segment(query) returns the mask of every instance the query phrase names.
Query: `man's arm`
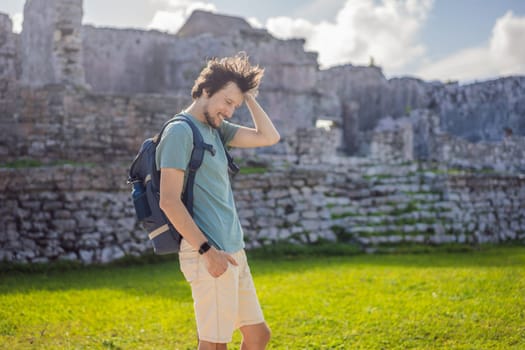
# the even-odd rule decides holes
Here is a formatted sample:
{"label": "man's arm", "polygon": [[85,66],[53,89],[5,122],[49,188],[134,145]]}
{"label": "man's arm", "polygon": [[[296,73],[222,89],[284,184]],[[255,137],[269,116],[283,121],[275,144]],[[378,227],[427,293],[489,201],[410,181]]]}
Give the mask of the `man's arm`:
{"label": "man's arm", "polygon": [[[183,189],[184,177],[184,173],[181,169],[169,168],[161,168],[160,191],[160,206],[170,221],[181,234],[185,240],[187,240],[192,247],[197,250],[207,239],[198,227],[184,205],[181,199],[181,194]],[[236,261],[228,254],[213,247],[203,255],[206,260],[206,265],[209,272],[213,277],[218,277],[224,273],[228,267],[228,262],[237,265]]]}
{"label": "man's arm", "polygon": [[255,128],[240,127],[233,138],[230,142],[229,145],[233,147],[244,148],[250,148],[268,146],[274,145],[280,140],[280,136],[272,122],[264,110],[258,103],[255,98],[254,93],[250,92],[245,94],[245,102],[252,116]]}

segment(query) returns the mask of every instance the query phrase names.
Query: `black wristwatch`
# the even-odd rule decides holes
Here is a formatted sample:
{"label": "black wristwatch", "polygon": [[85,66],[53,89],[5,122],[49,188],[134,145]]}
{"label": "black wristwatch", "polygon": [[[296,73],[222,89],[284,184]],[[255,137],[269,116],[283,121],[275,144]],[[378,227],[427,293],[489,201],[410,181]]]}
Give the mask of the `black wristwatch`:
{"label": "black wristwatch", "polygon": [[207,241],[203,243],[202,244],[199,249],[198,251],[200,255],[202,255],[208,251],[211,247],[209,243]]}

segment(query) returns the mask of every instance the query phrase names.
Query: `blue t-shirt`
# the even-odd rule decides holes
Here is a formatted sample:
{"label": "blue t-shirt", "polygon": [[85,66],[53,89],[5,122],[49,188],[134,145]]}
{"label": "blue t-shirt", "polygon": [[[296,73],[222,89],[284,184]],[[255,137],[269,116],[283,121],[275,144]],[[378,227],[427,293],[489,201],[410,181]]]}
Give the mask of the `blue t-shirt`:
{"label": "blue t-shirt", "polygon": [[[198,120],[188,113],[182,113],[192,120],[202,134],[204,142],[213,145],[216,151],[214,157],[209,151],[205,152],[203,162],[196,174],[194,188],[194,196],[193,219],[212,244],[219,249],[232,253],[244,248],[243,232],[236,209],[228,172],[228,163],[225,153],[224,148],[233,138],[240,126],[224,121],[217,130]],[[189,162],[193,146],[193,139],[191,127],[184,121],[172,123],[166,127],[156,152],[156,161],[157,169],[168,168],[176,168],[185,171]]]}

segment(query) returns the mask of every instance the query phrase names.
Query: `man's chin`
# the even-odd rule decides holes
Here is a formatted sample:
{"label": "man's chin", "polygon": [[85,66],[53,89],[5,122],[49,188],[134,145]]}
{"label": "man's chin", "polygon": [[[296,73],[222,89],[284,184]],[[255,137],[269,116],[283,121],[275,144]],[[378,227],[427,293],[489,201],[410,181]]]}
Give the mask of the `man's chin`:
{"label": "man's chin", "polygon": [[[209,115],[205,115],[206,119],[206,123],[211,127],[215,129],[218,129],[222,122],[222,119],[218,118],[217,119],[212,119]],[[218,122],[217,120],[218,119]]]}
{"label": "man's chin", "polygon": [[215,119],[213,124],[211,126],[216,129],[218,129],[222,124],[223,120],[222,118],[218,118],[216,119]]}

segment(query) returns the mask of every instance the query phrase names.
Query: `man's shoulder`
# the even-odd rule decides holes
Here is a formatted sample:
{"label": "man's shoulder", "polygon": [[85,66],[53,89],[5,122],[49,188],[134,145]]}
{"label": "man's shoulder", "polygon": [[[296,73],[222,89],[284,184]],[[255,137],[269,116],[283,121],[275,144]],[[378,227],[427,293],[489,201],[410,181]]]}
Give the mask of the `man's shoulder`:
{"label": "man's shoulder", "polygon": [[189,159],[193,145],[193,139],[191,127],[184,122],[176,121],[175,122],[169,123],[164,130],[161,138],[156,150],[156,160],[157,168],[159,169],[163,167],[170,168],[178,168],[183,169],[186,165],[188,159]]}
{"label": "man's shoulder", "polygon": [[186,122],[180,121],[175,121],[167,125],[162,135],[161,139],[157,148],[157,153],[161,154],[166,153],[162,151],[170,152],[174,150],[179,150],[177,151],[186,150],[188,153],[193,147],[193,137],[191,128]]}
{"label": "man's shoulder", "polygon": [[192,130],[190,126],[188,123],[181,120],[177,120],[177,121],[172,122],[167,125],[162,136],[162,139],[167,138],[171,138],[175,137],[184,139],[191,138],[192,136]]}

